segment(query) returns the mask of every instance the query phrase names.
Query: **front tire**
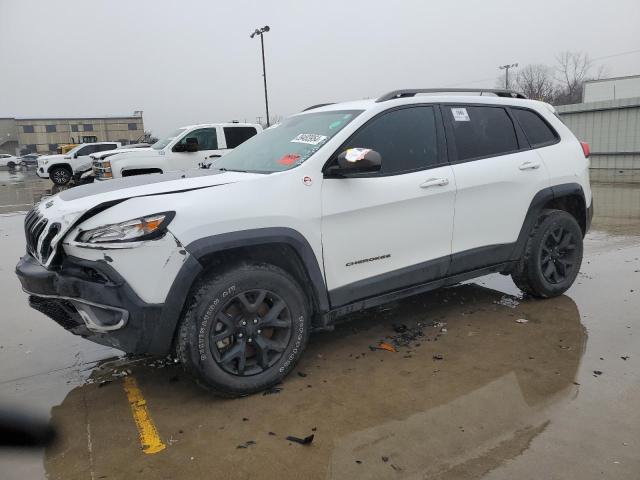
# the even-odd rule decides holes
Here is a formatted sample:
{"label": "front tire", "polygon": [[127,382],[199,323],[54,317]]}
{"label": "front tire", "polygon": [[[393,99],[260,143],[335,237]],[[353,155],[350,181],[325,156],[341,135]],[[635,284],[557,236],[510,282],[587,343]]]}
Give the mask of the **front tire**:
{"label": "front tire", "polygon": [[7,163],[7,167],[10,169],[15,169],[16,165],[16,163],[12,161],[10,161]]}
{"label": "front tire", "polygon": [[66,185],[72,179],[72,174],[68,168],[62,167],[52,167],[49,171],[49,175],[53,183],[57,185]]}
{"label": "front tire", "polygon": [[548,298],[560,295],[570,288],[578,274],[581,265],[583,254],[583,236],[581,228],[574,217],[565,211],[557,210],[544,210],[541,214],[531,232],[525,246],[523,256],[512,274],[513,281],[523,292],[538,298]]}
{"label": "front tire", "polygon": [[268,264],[239,265],[219,275],[207,277],[195,287],[179,330],[176,345],[177,354],[187,372],[193,376],[198,384],[218,395],[228,397],[242,396],[260,391],[279,383],[294,367],[307,343],[311,327],[308,303],[302,289],[292,277],[280,268]]}

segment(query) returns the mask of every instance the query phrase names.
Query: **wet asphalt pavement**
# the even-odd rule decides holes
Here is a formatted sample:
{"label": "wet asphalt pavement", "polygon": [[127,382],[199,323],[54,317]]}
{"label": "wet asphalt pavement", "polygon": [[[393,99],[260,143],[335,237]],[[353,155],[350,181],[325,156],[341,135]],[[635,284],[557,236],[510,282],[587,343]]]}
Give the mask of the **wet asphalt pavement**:
{"label": "wet asphalt pavement", "polygon": [[[1,479],[235,478],[402,479],[638,479],[640,470],[640,177],[599,171],[593,186],[596,216],[585,243],[585,259],[577,282],[564,296],[544,301],[524,299],[507,276],[495,275],[359,313],[331,332],[315,334],[295,371],[282,383],[280,391],[233,400],[220,400],[196,388],[177,365],[146,359],[121,357],[119,352],[71,335],[43,315],[29,308],[12,269],[24,250],[22,221],[32,201],[50,192],[51,183],[28,172],[0,172],[0,290],[2,297],[0,348],[0,405],[29,409],[51,419],[61,437],[54,446],[24,453],[13,450],[0,451]],[[164,449],[152,454],[143,451],[134,414],[143,408]],[[407,343],[395,352],[369,349],[380,342]],[[290,435],[302,438],[315,434],[310,446],[285,440]]]}

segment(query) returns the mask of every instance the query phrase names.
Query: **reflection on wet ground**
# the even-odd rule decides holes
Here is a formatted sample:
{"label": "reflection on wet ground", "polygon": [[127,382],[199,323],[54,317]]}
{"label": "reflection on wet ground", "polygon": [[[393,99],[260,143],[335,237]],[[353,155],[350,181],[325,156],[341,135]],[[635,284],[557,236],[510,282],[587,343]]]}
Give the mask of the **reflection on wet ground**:
{"label": "reflection on wet ground", "polygon": [[5,169],[0,169],[0,214],[6,214],[29,211],[34,202],[38,201],[44,196],[55,194],[67,187],[63,187],[55,186],[49,179],[42,179],[37,176],[33,167],[17,167],[19,168],[9,170]]}
{"label": "reflection on wet ground", "polygon": [[[0,343],[0,400],[49,412],[61,432],[61,441],[45,451],[26,456],[11,453],[0,454],[0,472],[12,472],[8,478],[246,478],[439,478],[443,479],[636,478],[640,468],[640,374],[640,344],[638,340],[640,296],[640,183],[594,184],[596,216],[586,243],[586,258],[577,284],[563,297],[542,301],[521,298],[509,278],[495,274],[464,285],[424,295],[357,314],[333,332],[315,334],[295,371],[285,381],[280,392],[231,400],[217,400],[194,386],[177,365],[145,359],[117,358],[118,352],[72,336],[27,306],[11,270],[23,248],[20,215],[0,215],[3,255],[0,261],[0,289],[3,293],[2,339]],[[124,378],[135,378],[145,405],[165,449],[154,455],[144,454],[124,388]],[[0,191],[1,204],[29,202],[46,192],[49,181],[29,179],[8,183],[0,174],[0,181],[15,192]],[[400,324],[424,332],[396,353],[368,348],[397,334]],[[288,435],[303,437],[314,433],[313,444],[304,446],[285,440]]]}

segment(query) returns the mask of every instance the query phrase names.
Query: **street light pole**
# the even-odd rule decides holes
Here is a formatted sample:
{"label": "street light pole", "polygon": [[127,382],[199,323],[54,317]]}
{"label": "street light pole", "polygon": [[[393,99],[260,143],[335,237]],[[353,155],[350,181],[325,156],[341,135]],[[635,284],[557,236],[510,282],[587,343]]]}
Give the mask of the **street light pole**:
{"label": "street light pole", "polygon": [[265,26],[257,29],[249,36],[252,38],[256,35],[260,35],[261,45],[262,63],[263,69],[264,91],[265,96],[266,118],[266,123],[268,128],[270,125],[269,115],[268,96],[267,89],[266,68],[264,46],[263,34],[271,30],[269,26]]}
{"label": "street light pole", "polygon": [[513,63],[515,64],[510,64],[499,66],[498,68],[502,70],[505,70],[505,89],[509,89],[509,69],[518,67],[518,63]]}

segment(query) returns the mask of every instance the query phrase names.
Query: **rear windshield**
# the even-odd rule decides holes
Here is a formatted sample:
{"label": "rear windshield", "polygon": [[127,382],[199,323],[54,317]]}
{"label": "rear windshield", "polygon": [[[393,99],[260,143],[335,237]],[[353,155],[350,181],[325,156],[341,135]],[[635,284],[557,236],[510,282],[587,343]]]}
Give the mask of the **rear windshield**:
{"label": "rear windshield", "polygon": [[306,113],[287,118],[281,123],[273,126],[243,143],[232,151],[213,163],[211,168],[215,168],[233,171],[244,171],[260,173],[270,173],[287,170],[299,165],[310,157],[357,116],[362,111],[331,111],[329,112]]}

